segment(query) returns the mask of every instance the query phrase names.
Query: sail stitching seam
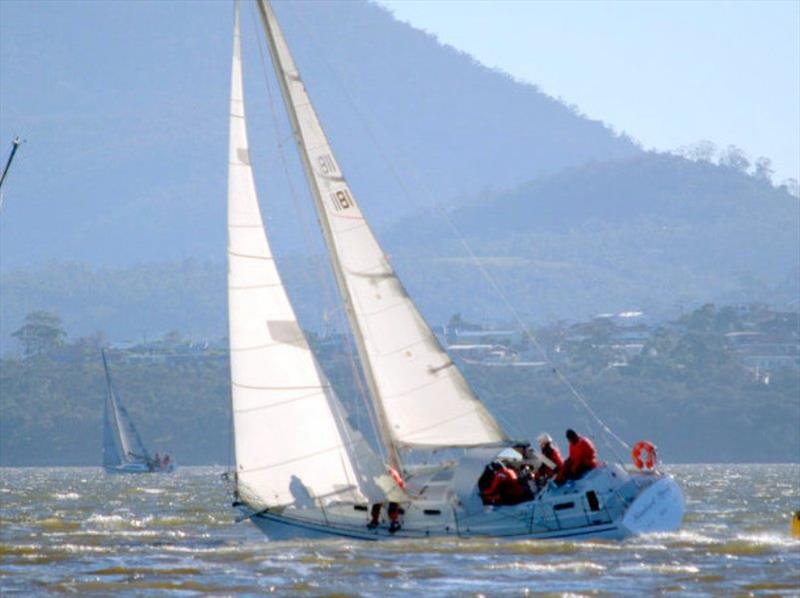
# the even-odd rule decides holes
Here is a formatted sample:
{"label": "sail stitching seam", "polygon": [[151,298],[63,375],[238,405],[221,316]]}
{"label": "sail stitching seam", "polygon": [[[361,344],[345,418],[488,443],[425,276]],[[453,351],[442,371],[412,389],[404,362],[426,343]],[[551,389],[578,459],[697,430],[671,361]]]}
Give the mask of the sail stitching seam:
{"label": "sail stitching seam", "polygon": [[269,409],[289,404],[306,399],[320,397],[324,398],[324,393],[321,388],[320,392],[313,393],[267,405],[246,408],[234,409],[234,413],[246,413]]}

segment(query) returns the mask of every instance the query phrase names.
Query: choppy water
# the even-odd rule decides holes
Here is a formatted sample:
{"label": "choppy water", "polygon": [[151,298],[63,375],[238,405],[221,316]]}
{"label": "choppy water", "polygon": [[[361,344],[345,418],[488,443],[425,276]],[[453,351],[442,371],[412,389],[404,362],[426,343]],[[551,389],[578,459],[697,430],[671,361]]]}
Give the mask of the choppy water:
{"label": "choppy water", "polygon": [[680,533],[646,537],[624,542],[599,542],[455,540],[401,541],[377,544],[342,541],[269,543],[250,523],[237,524],[217,468],[184,468],[172,475],[109,476],[94,468],[0,469],[0,592],[4,595],[177,595],[374,595],[585,595],[767,595],[800,596],[800,541],[788,537],[790,511],[800,509],[800,465],[685,465],[671,468],[687,494],[687,517]]}

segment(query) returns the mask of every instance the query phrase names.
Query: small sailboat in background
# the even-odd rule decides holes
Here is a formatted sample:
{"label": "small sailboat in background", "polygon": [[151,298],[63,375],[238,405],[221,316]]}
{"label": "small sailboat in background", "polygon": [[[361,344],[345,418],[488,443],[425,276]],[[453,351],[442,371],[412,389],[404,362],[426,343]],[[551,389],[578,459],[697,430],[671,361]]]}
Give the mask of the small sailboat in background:
{"label": "small sailboat in background", "polygon": [[152,457],[146,449],[136,428],[129,414],[114,390],[109,370],[105,350],[101,351],[106,381],[106,393],[104,405],[103,440],[103,465],[107,473],[166,473],[174,471],[175,466],[168,455]]}
{"label": "small sailboat in background", "polygon": [[371,230],[335,158],[269,1],[256,1],[272,59],[368,391],[371,415],[376,422],[380,445],[373,448],[351,424],[350,417],[319,366],[296,317],[268,243],[256,193],[250,157],[244,109],[239,12],[236,7],[231,87],[228,199],[228,281],[230,361],[235,451],[235,506],[272,539],[307,537],[344,537],[371,540],[441,536],[543,538],[621,538],[649,531],[673,531],[679,527],[684,509],[682,492],[671,476],[658,471],[654,462],[647,470],[629,471],[620,464],[603,464],[577,480],[559,486],[551,482],[527,500],[509,506],[484,505],[477,483],[489,463],[528,453],[528,442],[513,441],[475,394],[417,310]]}

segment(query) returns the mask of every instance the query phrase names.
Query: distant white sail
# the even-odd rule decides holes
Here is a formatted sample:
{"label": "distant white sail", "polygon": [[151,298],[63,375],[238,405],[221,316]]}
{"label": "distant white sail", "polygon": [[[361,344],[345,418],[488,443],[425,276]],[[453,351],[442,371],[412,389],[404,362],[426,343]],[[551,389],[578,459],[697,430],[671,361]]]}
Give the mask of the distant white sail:
{"label": "distant white sail", "polygon": [[[237,479],[240,495],[251,505],[276,506],[282,505],[317,506],[333,501],[365,502],[369,498],[381,499],[384,495],[375,486],[387,477],[379,460],[361,456],[368,448],[358,434],[349,429],[338,412],[338,405],[328,382],[320,370],[300,328],[276,267],[267,239],[258,203],[250,161],[244,111],[239,18],[237,6],[232,64],[228,201],[228,286],[230,357]],[[351,455],[357,452],[360,456],[357,464]]]}
{"label": "distant white sail", "polygon": [[376,400],[378,413],[384,424],[383,436],[390,444],[409,447],[472,446],[505,441],[507,437],[485,407],[474,395],[410,299],[369,227],[340,169],[310,100],[270,4],[265,0],[260,0],[259,5],[274,64],[292,122],[326,241],[371,392]]}
{"label": "distant white sail", "polygon": [[106,361],[105,352],[102,356],[106,380],[106,398],[104,408],[103,448],[103,466],[118,466],[126,463],[141,462],[146,463],[150,462],[150,457],[127,411],[116,396]]}

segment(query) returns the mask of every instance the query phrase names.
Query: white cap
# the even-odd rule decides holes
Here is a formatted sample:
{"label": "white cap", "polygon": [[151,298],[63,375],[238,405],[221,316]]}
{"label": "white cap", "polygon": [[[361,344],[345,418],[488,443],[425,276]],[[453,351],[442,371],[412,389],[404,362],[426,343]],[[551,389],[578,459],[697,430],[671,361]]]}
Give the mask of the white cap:
{"label": "white cap", "polygon": [[550,435],[545,433],[541,433],[537,439],[538,442],[540,447],[546,445],[544,444],[552,443],[552,439]]}

